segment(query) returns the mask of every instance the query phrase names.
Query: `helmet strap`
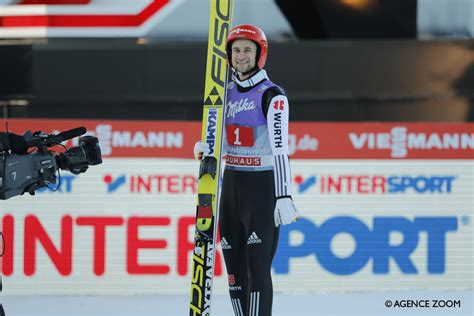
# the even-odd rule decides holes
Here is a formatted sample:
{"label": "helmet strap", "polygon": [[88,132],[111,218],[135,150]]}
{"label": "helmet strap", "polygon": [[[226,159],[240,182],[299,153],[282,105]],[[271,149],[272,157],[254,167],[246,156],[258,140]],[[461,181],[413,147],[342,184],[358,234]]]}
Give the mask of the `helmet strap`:
{"label": "helmet strap", "polygon": [[253,68],[247,71],[242,73],[238,72],[239,73],[245,76],[253,73],[257,72],[259,69],[257,65],[256,64]]}

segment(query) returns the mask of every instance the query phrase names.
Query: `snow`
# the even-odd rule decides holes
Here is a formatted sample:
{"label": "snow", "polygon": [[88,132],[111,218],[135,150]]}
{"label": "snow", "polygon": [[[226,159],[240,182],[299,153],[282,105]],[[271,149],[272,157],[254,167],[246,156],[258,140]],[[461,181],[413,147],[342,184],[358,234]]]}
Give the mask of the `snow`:
{"label": "snow", "polygon": [[[436,291],[385,292],[338,294],[333,293],[306,295],[292,295],[274,294],[273,316],[302,316],[309,315],[340,316],[345,315],[355,316],[359,315],[364,316],[372,315],[376,316],[391,315],[416,316],[421,315],[444,315],[448,316],[473,315],[473,291],[452,291],[448,292]],[[24,316],[28,315],[41,316],[45,315],[52,316],[85,316],[105,316],[109,315],[120,316],[130,315],[145,316],[173,316],[177,315],[181,316],[188,315],[188,295],[154,295],[94,296],[22,296],[2,295],[2,301],[7,316]],[[431,306],[435,300],[445,300],[460,301],[461,306],[448,308],[422,307],[385,307],[385,302],[390,299],[393,303],[397,300],[427,300]],[[225,295],[213,295],[212,316],[232,316],[233,312],[229,297]]]}

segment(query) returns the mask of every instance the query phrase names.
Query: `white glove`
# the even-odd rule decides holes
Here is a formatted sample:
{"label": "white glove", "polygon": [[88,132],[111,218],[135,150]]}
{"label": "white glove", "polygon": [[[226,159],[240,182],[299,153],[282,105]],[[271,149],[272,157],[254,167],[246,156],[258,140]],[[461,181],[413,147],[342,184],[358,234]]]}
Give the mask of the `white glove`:
{"label": "white glove", "polygon": [[194,150],[194,155],[195,159],[200,160],[209,155],[210,152],[210,148],[208,143],[205,143],[201,141],[199,141],[195,143]]}
{"label": "white glove", "polygon": [[297,211],[291,198],[287,197],[288,198],[283,198],[277,199],[275,208],[274,212],[275,226],[291,224],[291,223],[296,221],[300,216],[298,211]]}

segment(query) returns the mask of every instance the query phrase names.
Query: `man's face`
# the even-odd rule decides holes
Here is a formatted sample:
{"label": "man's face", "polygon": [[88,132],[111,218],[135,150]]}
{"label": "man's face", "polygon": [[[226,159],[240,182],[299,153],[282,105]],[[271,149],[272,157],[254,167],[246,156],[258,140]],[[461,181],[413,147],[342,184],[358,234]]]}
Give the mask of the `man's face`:
{"label": "man's face", "polygon": [[232,61],[232,65],[236,71],[240,73],[244,73],[250,70],[255,67],[257,50],[256,44],[252,41],[244,39],[238,39],[233,42],[231,48]]}

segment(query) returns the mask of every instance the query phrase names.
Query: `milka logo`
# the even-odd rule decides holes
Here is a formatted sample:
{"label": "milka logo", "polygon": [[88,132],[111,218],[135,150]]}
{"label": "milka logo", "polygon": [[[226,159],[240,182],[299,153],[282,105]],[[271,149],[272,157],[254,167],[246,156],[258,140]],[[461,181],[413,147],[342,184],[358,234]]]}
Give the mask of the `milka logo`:
{"label": "milka logo", "polygon": [[245,111],[249,111],[255,109],[256,107],[255,103],[252,101],[249,102],[248,98],[247,98],[237,101],[233,102],[229,102],[227,106],[227,118],[231,117],[235,118],[235,115],[241,112]]}

